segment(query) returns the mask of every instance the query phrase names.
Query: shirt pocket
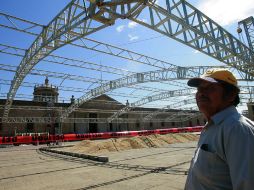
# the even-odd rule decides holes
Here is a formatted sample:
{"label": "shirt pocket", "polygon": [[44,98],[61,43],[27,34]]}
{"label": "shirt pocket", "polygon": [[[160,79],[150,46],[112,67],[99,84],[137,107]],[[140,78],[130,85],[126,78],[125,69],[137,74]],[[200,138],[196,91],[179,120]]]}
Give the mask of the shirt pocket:
{"label": "shirt pocket", "polygon": [[215,153],[204,150],[200,148],[199,149],[196,155],[194,166],[193,168],[196,176],[200,179],[204,180],[208,182],[225,180],[229,177],[229,170],[227,164]]}

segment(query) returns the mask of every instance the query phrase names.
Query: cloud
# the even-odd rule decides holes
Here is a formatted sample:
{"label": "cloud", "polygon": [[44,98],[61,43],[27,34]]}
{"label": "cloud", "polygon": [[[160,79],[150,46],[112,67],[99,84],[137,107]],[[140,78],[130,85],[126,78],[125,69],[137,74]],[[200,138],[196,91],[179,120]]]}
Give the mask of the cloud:
{"label": "cloud", "polygon": [[125,25],[121,25],[116,28],[117,32],[122,32],[125,27]]}
{"label": "cloud", "polygon": [[197,6],[199,10],[218,23],[223,26],[229,25],[235,23],[248,17],[254,14],[254,5],[253,0],[241,0],[240,2],[237,0],[200,0],[200,2]]}
{"label": "cloud", "polygon": [[130,34],[128,34],[129,40],[130,41],[131,41],[139,39],[139,37],[138,36],[134,36]]}
{"label": "cloud", "polygon": [[142,18],[142,19],[137,18],[137,20],[141,21],[142,22],[147,23],[147,19]]}
{"label": "cloud", "polygon": [[137,25],[137,23],[132,21],[128,23],[128,28],[135,28]]}
{"label": "cloud", "polygon": [[136,26],[137,28],[138,23],[131,21],[130,21],[127,26],[125,25],[120,25],[116,27],[116,31],[118,32],[122,32],[123,31],[125,27],[127,27],[131,29],[135,28]]}

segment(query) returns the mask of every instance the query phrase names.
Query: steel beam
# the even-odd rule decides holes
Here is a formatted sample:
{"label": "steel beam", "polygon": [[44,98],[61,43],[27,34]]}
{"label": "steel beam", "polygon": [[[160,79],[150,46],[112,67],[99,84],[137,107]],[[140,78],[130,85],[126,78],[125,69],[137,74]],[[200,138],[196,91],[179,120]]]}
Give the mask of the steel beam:
{"label": "steel beam", "polygon": [[[147,2],[146,7],[137,15],[129,17],[129,19],[180,42],[210,56],[251,76],[254,77],[254,71],[253,67],[254,61],[254,52],[249,48],[215,22],[186,1],[182,0],[166,0],[158,4]],[[151,15],[147,18],[144,22],[144,15]]]}
{"label": "steel beam", "polygon": [[95,32],[109,25],[109,23],[102,22],[98,19],[94,20],[94,17],[101,16],[104,14],[96,11],[95,4],[91,3],[86,7],[81,0],[72,0],[46,27],[44,27],[40,34],[33,43],[27,51],[18,68],[15,75],[10,88],[9,92],[7,96],[6,105],[3,116],[3,123],[8,116],[11,105],[17,91],[24,78],[37,63],[53,51],[63,46],[84,36]]}

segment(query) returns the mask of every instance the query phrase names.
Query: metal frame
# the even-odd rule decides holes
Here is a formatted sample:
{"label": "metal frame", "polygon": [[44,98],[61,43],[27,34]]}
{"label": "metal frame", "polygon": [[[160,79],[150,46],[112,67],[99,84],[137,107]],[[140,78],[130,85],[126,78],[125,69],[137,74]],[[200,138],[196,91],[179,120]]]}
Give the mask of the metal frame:
{"label": "metal frame", "polygon": [[[85,5],[83,1],[77,0],[73,0],[46,26],[44,26],[42,31],[27,51],[16,72],[8,94],[3,117],[3,123],[8,116],[9,111],[17,91],[22,82],[25,77],[40,60],[47,56],[53,51],[65,45],[80,39],[85,48],[84,38],[83,37],[113,24],[117,18],[127,18],[176,40],[182,43],[202,52],[241,71],[245,74],[245,79],[252,80],[254,75],[253,67],[252,66],[254,61],[253,51],[246,46],[220,26],[187,2],[182,0],[166,0],[164,5],[157,5],[154,0],[137,1],[133,0],[126,1],[122,0],[116,1],[92,1]],[[159,59],[152,63],[149,57],[139,55],[135,61],[146,60],[149,65],[156,67],[163,68],[163,72],[152,71],[148,73],[139,73],[123,78],[112,81],[92,90],[77,100],[81,102],[75,102],[61,118],[64,119],[83,102],[90,98],[117,88],[141,83],[148,81],[169,80],[168,72],[175,77],[172,78],[184,78],[187,76],[193,76],[196,74],[189,68],[178,67],[170,64],[165,67],[165,62],[161,62],[161,67],[158,63]],[[28,29],[20,29],[15,26],[7,26],[9,27],[24,32],[32,34]],[[142,19],[143,13],[149,13],[149,18],[145,23]],[[16,19],[12,15],[6,19]],[[32,28],[37,25],[31,22]],[[122,51],[116,55],[121,57]],[[82,46],[79,44],[73,43],[73,45]],[[111,51],[109,54],[115,55]],[[133,59],[132,55],[129,59]],[[2,14],[0,16],[7,16]]]}
{"label": "metal frame", "polygon": [[243,27],[245,31],[246,36],[248,43],[249,47],[253,52],[254,50],[254,18],[251,16],[239,22],[239,25],[243,25]]}

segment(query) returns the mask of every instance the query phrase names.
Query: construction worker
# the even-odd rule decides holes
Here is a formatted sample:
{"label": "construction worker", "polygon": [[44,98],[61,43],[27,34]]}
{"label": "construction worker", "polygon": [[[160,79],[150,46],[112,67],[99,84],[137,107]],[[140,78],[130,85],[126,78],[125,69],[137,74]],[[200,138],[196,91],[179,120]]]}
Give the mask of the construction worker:
{"label": "construction worker", "polygon": [[184,190],[254,190],[254,122],[240,114],[235,107],[240,103],[239,94],[240,90],[239,90],[235,76],[229,71],[225,69],[212,69],[207,71],[199,77],[190,79],[187,84],[192,87],[197,87],[196,100],[197,106],[207,119],[207,122],[201,133],[197,148],[191,162]]}

